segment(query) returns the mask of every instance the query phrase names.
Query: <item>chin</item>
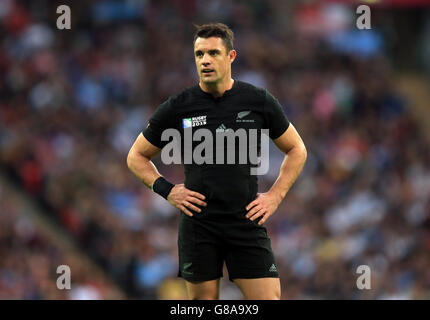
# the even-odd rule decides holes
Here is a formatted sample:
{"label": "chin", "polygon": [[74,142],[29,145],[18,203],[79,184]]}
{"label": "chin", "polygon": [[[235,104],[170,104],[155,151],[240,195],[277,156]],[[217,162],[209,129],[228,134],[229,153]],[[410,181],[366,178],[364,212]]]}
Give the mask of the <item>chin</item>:
{"label": "chin", "polygon": [[205,84],[214,84],[220,81],[218,80],[220,79],[209,79],[201,78],[201,82]]}

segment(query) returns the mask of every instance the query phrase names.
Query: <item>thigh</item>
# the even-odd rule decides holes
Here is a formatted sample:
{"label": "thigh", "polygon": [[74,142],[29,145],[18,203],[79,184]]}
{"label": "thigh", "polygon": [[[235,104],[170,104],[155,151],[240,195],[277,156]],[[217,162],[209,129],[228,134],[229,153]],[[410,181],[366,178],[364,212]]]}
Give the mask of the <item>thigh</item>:
{"label": "thigh", "polygon": [[191,300],[215,300],[219,299],[220,282],[219,278],[215,280],[195,282],[185,281],[187,290],[188,296]]}
{"label": "thigh", "polygon": [[234,280],[234,282],[239,288],[243,294],[246,299],[251,300],[279,300],[281,295],[280,280],[279,278],[267,278],[245,279],[238,279],[240,278]]}
{"label": "thigh", "polygon": [[[259,226],[256,221],[251,221],[244,216],[238,216],[235,223],[230,224],[225,233],[225,240],[227,244],[226,263],[230,280],[239,279],[280,278],[271,246],[271,241],[264,226]],[[280,280],[272,280],[275,282]]]}
{"label": "thigh", "polygon": [[179,267],[178,276],[192,283],[203,282],[219,279],[222,275],[223,261],[223,254],[216,228],[208,222],[194,219],[182,213],[179,224],[178,241]]}

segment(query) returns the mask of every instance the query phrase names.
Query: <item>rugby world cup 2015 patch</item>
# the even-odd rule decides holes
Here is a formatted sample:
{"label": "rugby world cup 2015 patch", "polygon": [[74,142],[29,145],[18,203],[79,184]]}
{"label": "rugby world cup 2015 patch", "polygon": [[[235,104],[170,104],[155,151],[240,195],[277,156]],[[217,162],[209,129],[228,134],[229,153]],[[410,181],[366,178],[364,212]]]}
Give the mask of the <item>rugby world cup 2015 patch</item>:
{"label": "rugby world cup 2015 patch", "polygon": [[194,117],[186,118],[182,119],[183,128],[187,128],[199,126],[206,125],[206,116],[196,116],[198,117]]}

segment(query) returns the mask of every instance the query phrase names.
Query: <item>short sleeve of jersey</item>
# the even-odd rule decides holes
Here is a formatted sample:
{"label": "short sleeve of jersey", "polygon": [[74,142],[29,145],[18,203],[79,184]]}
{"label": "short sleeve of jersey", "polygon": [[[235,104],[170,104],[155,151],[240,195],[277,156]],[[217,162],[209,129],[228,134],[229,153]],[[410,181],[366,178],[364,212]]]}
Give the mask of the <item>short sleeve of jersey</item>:
{"label": "short sleeve of jersey", "polygon": [[152,144],[161,149],[169,142],[167,141],[161,141],[161,138],[163,131],[169,128],[172,128],[172,120],[173,114],[171,104],[171,99],[167,99],[164,103],[160,104],[153,115],[150,119],[148,125],[142,132],[145,138]]}
{"label": "short sleeve of jersey", "polygon": [[282,108],[282,107],[276,98],[266,90],[265,110],[266,116],[268,123],[269,135],[272,140],[280,137],[289,127],[290,123]]}

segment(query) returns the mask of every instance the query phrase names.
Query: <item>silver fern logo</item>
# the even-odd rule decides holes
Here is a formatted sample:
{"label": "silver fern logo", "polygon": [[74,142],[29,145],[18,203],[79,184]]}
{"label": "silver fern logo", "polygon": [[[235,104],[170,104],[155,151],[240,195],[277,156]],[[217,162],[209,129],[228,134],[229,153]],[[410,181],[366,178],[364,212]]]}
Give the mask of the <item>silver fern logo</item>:
{"label": "silver fern logo", "polygon": [[245,117],[252,112],[250,111],[241,111],[243,112],[239,112],[237,115],[237,119],[241,119]]}
{"label": "silver fern logo", "polygon": [[248,119],[244,120],[243,118],[244,118],[250,114],[252,112],[248,110],[249,111],[243,111],[238,113],[237,115],[236,122],[254,122],[254,119]]}

